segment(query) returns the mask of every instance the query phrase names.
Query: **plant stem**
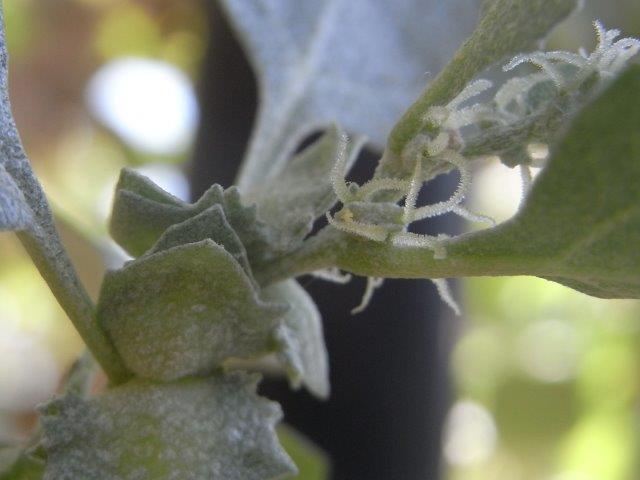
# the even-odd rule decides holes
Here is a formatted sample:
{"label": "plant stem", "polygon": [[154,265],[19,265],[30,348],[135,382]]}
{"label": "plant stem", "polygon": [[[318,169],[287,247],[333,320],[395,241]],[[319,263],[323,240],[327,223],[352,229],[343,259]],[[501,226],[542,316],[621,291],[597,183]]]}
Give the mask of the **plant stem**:
{"label": "plant stem", "polygon": [[476,255],[474,251],[467,248],[468,241],[474,234],[462,235],[446,245],[447,257],[443,259],[435,259],[432,250],[425,248],[393,246],[390,242],[377,242],[339,231],[331,227],[326,227],[315,236],[306,241],[302,247],[288,255],[280,258],[260,270],[256,275],[258,280],[262,285],[266,285],[326,268],[336,267],[353,274],[365,276],[393,278],[445,278],[469,276],[552,275],[552,270],[546,262],[541,262],[533,258],[520,258],[483,255]]}
{"label": "plant stem", "polygon": [[[43,242],[37,238],[38,234],[31,231],[16,232],[18,237],[31,257],[36,266],[57,300],[70,319],[96,360],[105,372],[112,383],[117,384],[125,381],[132,376],[126,368],[111,341],[97,323],[95,315],[95,308],[88,294],[81,283],[69,258],[57,235],[55,245],[51,242],[45,247]],[[66,265],[62,270],[59,265]]]}
{"label": "plant stem", "polygon": [[329,227],[325,227],[314,236],[305,241],[300,248],[288,254],[273,261],[254,273],[258,282],[262,285],[268,285],[294,277],[302,275],[318,270],[333,267],[337,259],[337,249],[343,247],[341,232]]}

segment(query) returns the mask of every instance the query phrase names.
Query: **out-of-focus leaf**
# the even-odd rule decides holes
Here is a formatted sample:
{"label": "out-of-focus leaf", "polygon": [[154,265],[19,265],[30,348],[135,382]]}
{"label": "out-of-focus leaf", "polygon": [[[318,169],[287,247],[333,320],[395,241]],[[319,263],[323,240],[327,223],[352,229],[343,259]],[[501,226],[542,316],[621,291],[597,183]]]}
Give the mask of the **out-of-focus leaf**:
{"label": "out-of-focus leaf", "polygon": [[85,341],[108,374],[113,380],[125,378],[127,374],[105,335],[100,329],[96,328],[92,303],[80,282],[56,231],[50,208],[43,191],[32,170],[20,140],[12,114],[9,99],[8,84],[7,55],[4,31],[4,19],[0,8],[0,209],[0,230],[18,229],[18,236],[59,302]]}
{"label": "out-of-focus leaf", "polygon": [[221,246],[210,240],[175,247],[132,261],[121,269],[108,273],[103,284],[98,305],[98,316],[100,324],[108,333],[129,369],[144,378],[170,380],[190,375],[205,375],[220,367],[225,359],[255,357],[275,349],[273,337],[278,321],[286,308],[282,305],[265,303],[260,299],[254,286],[239,263]]}
{"label": "out-of-focus leaf", "polygon": [[42,480],[44,472],[44,461],[18,447],[0,448],[0,480]]}
{"label": "out-of-focus leaf", "polygon": [[136,380],[111,390],[100,396],[85,400],[75,396],[58,398],[42,408],[44,432],[43,443],[47,451],[46,480],[168,480],[172,479],[191,480],[260,480],[280,478],[297,470],[278,442],[273,425],[282,417],[278,405],[255,395],[257,376],[231,375],[200,379],[190,379],[168,384],[158,384]]}
{"label": "out-of-focus leaf", "polygon": [[303,384],[311,393],[320,398],[327,398],[330,390],[328,370],[328,356],[325,344],[320,313],[312,299],[300,285],[294,280],[287,281],[273,285],[265,289],[263,293],[264,298],[270,301],[278,303],[288,303],[289,309],[284,316],[283,323],[278,327],[276,338],[280,345],[279,357],[286,367],[292,387],[298,388]]}
{"label": "out-of-focus leaf", "polygon": [[285,478],[289,479],[310,480],[328,480],[330,471],[329,460],[325,453],[300,433],[287,425],[282,423],[277,429],[278,437],[283,447],[293,460],[299,470],[298,474]]}
{"label": "out-of-focus leaf", "polygon": [[333,126],[322,137],[275,171],[273,178],[256,186],[249,196],[250,200],[257,205],[259,218],[281,233],[284,242],[283,249],[289,250],[299,245],[312,228],[314,220],[331,209],[337,201],[330,179],[331,172],[339,155],[347,156],[346,166],[347,170],[354,163],[363,143],[364,138],[358,137],[349,143],[348,151],[344,151],[344,134],[337,126]]}
{"label": "out-of-focus leaf", "polygon": [[412,171],[405,172],[400,160],[403,149],[420,131],[424,126],[423,118],[429,108],[435,105],[445,105],[457,95],[475,76],[494,63],[503,59],[535,48],[540,40],[544,39],[553,27],[568,16],[579,5],[579,0],[485,0],[480,20],[473,34],[467,39],[444,69],[427,87],[424,92],[399,121],[390,134],[386,151],[377,173],[382,177],[411,175]]}
{"label": "out-of-focus leaf", "polygon": [[582,110],[572,122],[566,135],[552,153],[548,165],[537,178],[524,206],[514,218],[495,228],[461,236],[446,244],[447,257],[434,260],[432,251],[419,248],[400,248],[385,244],[355,239],[339,240],[331,247],[338,257],[337,266],[355,273],[378,276],[437,278],[468,275],[534,275],[555,281],[594,296],[609,298],[640,298],[640,202],[640,66],[634,65],[613,82],[596,100]]}
{"label": "out-of-focus leaf", "polygon": [[240,188],[245,191],[274,176],[302,136],[336,121],[352,133],[365,134],[380,148],[393,123],[420,92],[427,80],[425,72],[438,72],[472,27],[477,15],[479,2],[475,0],[349,0],[222,0],[223,5],[246,50],[257,76],[261,103],[252,138],[239,179]]}

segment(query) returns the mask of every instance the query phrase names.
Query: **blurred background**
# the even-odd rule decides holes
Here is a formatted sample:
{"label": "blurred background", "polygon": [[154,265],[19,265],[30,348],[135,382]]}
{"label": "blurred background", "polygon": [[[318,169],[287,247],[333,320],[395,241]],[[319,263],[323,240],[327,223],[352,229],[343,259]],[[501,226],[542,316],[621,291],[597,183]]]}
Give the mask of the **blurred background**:
{"label": "blurred background", "polygon": [[[202,0],[3,0],[10,57],[10,84],[14,114],[28,153],[56,213],[61,233],[80,275],[95,298],[105,267],[121,263],[125,255],[107,238],[106,225],[113,190],[120,168],[131,165],[180,198],[189,199],[188,160],[198,125],[198,107],[195,88],[211,32]],[[637,480],[640,476],[640,305],[634,301],[600,301],[546,281],[530,278],[464,280],[460,290],[465,316],[457,324],[450,371],[455,394],[446,418],[442,441],[444,477],[451,480]],[[53,393],[72,362],[82,351],[82,342],[12,234],[0,234],[0,441],[24,433],[33,419],[31,409]],[[586,1],[586,8],[554,33],[550,47],[574,50],[581,46],[591,48],[595,42],[591,21],[599,17],[608,28],[621,28],[626,36],[640,36],[640,1]],[[472,208],[501,220],[515,213],[521,195],[519,173],[494,162],[479,167]],[[288,446],[304,466],[299,479],[322,479],[326,470],[320,457],[295,440],[293,432],[283,432]]]}

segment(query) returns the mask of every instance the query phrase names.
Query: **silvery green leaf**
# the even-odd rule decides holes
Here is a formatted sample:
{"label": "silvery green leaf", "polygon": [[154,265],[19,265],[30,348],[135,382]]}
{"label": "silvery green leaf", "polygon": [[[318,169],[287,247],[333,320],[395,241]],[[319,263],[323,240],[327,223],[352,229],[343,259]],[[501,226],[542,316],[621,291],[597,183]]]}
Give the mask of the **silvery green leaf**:
{"label": "silvery green leaf", "polygon": [[160,237],[154,246],[148,251],[147,256],[178,246],[210,239],[225,249],[243,268],[248,277],[252,279],[252,275],[245,248],[236,233],[227,221],[223,208],[220,204],[216,204],[183,222],[170,226]]}
{"label": "silvery green leaf", "polygon": [[453,251],[475,256],[496,259],[511,258],[527,265],[532,274],[545,277],[592,295],[610,298],[640,298],[640,210],[640,89],[640,66],[636,65],[623,74],[595,101],[579,113],[567,134],[552,154],[552,160],[536,181],[524,207],[512,220],[494,229],[460,242]]}
{"label": "silvery green leaf", "polygon": [[380,149],[393,123],[419,93],[427,80],[426,72],[437,72],[450,57],[456,47],[471,30],[479,9],[476,0],[270,0],[222,0],[222,4],[245,49],[257,75],[260,100],[260,105],[252,137],[239,180],[239,187],[245,192],[274,176],[302,136],[336,121],[352,133],[366,134]]}
{"label": "silvery green leaf", "polygon": [[226,220],[244,246],[250,262],[257,265],[264,261],[282,254],[282,246],[281,233],[258,219],[255,205],[245,205],[237,188],[233,187],[225,190],[220,185],[214,185],[208,189],[198,201],[192,204],[180,200],[170,195],[141,174],[126,168],[122,170],[116,190],[110,223],[110,233],[117,243],[133,256],[139,256],[150,250],[169,227],[187,221],[215,205],[221,205]]}
{"label": "silvery green leaf", "polygon": [[164,384],[135,380],[87,400],[72,395],[56,399],[41,408],[44,430],[43,443],[47,451],[46,480],[262,480],[279,478],[296,472],[295,466],[280,446],[273,427],[282,415],[277,404],[257,396],[255,392],[257,376],[236,375],[191,379]]}
{"label": "silvery green leaf", "polygon": [[445,105],[457,95],[474,77],[493,64],[510,56],[535,49],[538,43],[547,36],[551,29],[570,14],[580,2],[576,0],[485,0],[481,17],[474,32],[464,43],[449,63],[427,87],[423,93],[398,122],[390,134],[384,159],[377,172],[380,176],[408,176],[412,172],[404,172],[400,159],[404,147],[420,132],[424,125],[423,118],[429,108],[435,105]]}
{"label": "silvery green leaf", "polygon": [[164,380],[171,380],[190,375],[205,375],[220,367],[225,360],[235,357],[244,358],[258,356],[274,350],[273,335],[286,306],[263,302],[250,279],[235,258],[221,246],[209,239],[196,243],[190,243],[141,257],[106,275],[101,291],[98,306],[98,317],[100,324],[109,335],[127,367],[140,377]]}
{"label": "silvery green leaf", "polygon": [[152,247],[166,229],[175,224],[180,223],[197,214],[183,206],[169,205],[149,199],[129,190],[116,190],[112,212],[109,225],[109,230],[112,237],[125,251],[135,257],[142,255]]}
{"label": "silvery green leaf", "polygon": [[[147,177],[130,168],[122,168],[116,189],[116,192],[123,191],[128,191],[134,193],[139,196],[158,203],[179,207],[183,207],[185,202],[167,192],[157,185]],[[219,193],[217,198],[221,199],[221,187],[215,188]]]}
{"label": "silvery green leaf", "polygon": [[92,302],[81,284],[56,231],[51,211],[43,191],[32,170],[20,139],[11,111],[8,88],[8,60],[4,30],[4,18],[0,7],[0,230],[13,229],[18,230],[18,236],[58,301],[96,357],[112,379],[123,379],[127,375],[104,333],[96,328]]}
{"label": "silvery green leaf", "polygon": [[289,304],[289,310],[284,314],[283,322],[278,328],[276,335],[277,340],[280,346],[279,358],[286,367],[292,387],[297,388],[303,385],[314,395],[323,399],[328,397],[330,388],[328,373],[328,356],[325,344],[320,314],[313,300],[295,280],[289,280],[267,287],[263,292],[263,297],[267,300],[278,303],[285,303]]}
{"label": "silvery green leaf", "polygon": [[235,187],[231,187],[224,192],[224,207],[225,213],[230,223],[238,235],[246,249],[251,265],[258,269],[263,263],[286,253],[291,244],[283,240],[288,233],[279,231],[276,227],[268,224],[260,219],[257,213],[257,207],[254,203],[248,205],[244,202],[239,189]]}
{"label": "silvery green leaf", "polygon": [[348,144],[347,151],[344,151],[344,133],[336,126],[332,126],[323,136],[274,172],[273,178],[256,186],[250,193],[249,198],[257,205],[259,218],[279,232],[284,243],[282,250],[289,250],[299,245],[311,230],[315,220],[333,207],[337,201],[331,182],[331,172],[339,155],[345,155],[347,171],[355,161],[363,143],[363,137],[357,137]]}
{"label": "silvery green leaf", "polygon": [[[166,229],[172,225],[182,222],[199,213],[193,206],[176,198],[163,190],[146,177],[128,168],[123,168],[116,189],[109,227],[111,235],[120,246],[133,256],[139,256],[151,248]],[[222,188],[215,185],[210,189],[218,193],[222,199]]]}
{"label": "silvery green leaf", "polygon": [[458,237],[445,244],[446,258],[434,259],[433,251],[422,248],[405,248],[347,237],[337,240],[340,247],[327,245],[337,255],[335,265],[351,272],[376,276],[445,278],[455,276],[499,275],[534,275],[555,281],[594,296],[609,298],[640,298],[640,194],[640,65],[631,67],[610,85],[601,95],[574,118],[565,136],[553,150],[548,164],[535,181],[524,205],[514,218],[494,228]]}

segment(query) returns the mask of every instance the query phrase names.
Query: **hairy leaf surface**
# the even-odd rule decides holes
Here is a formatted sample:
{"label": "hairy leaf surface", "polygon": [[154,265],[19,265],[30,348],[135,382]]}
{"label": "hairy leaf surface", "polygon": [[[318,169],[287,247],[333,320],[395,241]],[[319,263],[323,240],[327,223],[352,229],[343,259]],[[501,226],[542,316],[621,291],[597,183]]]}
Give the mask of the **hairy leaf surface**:
{"label": "hairy leaf surface", "polygon": [[320,398],[327,398],[330,390],[328,368],[328,356],[325,344],[320,313],[312,299],[302,287],[294,280],[289,280],[267,287],[263,292],[265,299],[279,303],[286,303],[290,306],[284,317],[283,322],[278,328],[276,335],[277,340],[280,345],[279,358],[286,367],[292,387],[297,388],[303,385],[313,394]]}
{"label": "hairy leaf surface", "polygon": [[221,205],[217,204],[181,223],[173,225],[166,230],[147,254],[151,255],[171,248],[190,243],[194,243],[209,239],[223,247],[243,268],[248,277],[252,278],[251,270],[245,249],[237,234],[229,224]]}
{"label": "hairy leaf surface", "polygon": [[278,405],[255,395],[256,376],[235,375],[193,379],[166,384],[135,380],[88,400],[71,395],[54,400],[42,408],[44,432],[43,441],[48,458],[44,480],[202,480],[262,480],[278,478],[295,472],[295,467],[278,442],[273,425],[282,417]]}
{"label": "hairy leaf surface", "polygon": [[260,184],[250,194],[249,199],[257,205],[259,218],[281,233],[284,243],[282,250],[290,250],[299,245],[311,230],[315,220],[333,207],[337,201],[330,178],[338,156],[345,155],[347,159],[346,164],[347,171],[355,161],[364,140],[360,136],[349,142],[346,152],[343,137],[344,133],[336,126],[332,126],[322,137],[275,171],[273,178]]}
{"label": "hairy leaf surface", "polygon": [[186,376],[207,374],[219,367],[226,359],[234,357],[255,357],[274,350],[273,333],[286,307],[261,301],[253,284],[241,266],[228,251],[210,239],[175,247],[136,259],[119,270],[109,272],[105,278],[98,305],[98,316],[100,323],[110,336],[128,368],[141,377],[165,380],[170,380]]}
{"label": "hairy leaf surface", "polygon": [[198,201],[193,204],[181,201],[163,190],[146,177],[126,167],[122,172],[116,190],[110,225],[110,233],[119,245],[133,256],[139,256],[151,249],[169,227],[184,222],[216,205],[221,206],[227,222],[241,241],[251,263],[259,264],[263,261],[283,253],[280,249],[282,244],[281,233],[258,219],[255,206],[246,206],[235,186],[225,190],[217,184],[209,188]]}
{"label": "hairy leaf surface", "polygon": [[252,138],[239,181],[240,188],[244,191],[273,176],[303,135],[336,121],[352,133],[366,134],[380,148],[393,123],[419,93],[428,78],[424,72],[438,72],[472,27],[477,15],[479,2],[475,0],[312,0],[222,0],[222,4],[246,49],[257,76],[261,103]]}
{"label": "hairy leaf surface", "polygon": [[403,116],[390,134],[384,160],[377,171],[380,176],[402,176],[404,172],[400,157],[404,148],[423,128],[423,118],[429,108],[435,105],[445,105],[451,100],[477,75],[496,62],[513,55],[534,49],[553,27],[568,16],[579,5],[579,0],[485,0],[480,19],[473,34],[467,39],[444,69],[427,87],[420,97]]}
{"label": "hairy leaf surface", "polygon": [[567,135],[553,154],[553,159],[535,184],[524,207],[514,219],[497,228],[462,242],[451,250],[479,257],[492,258],[499,264],[503,258],[526,259],[537,274],[592,295],[603,297],[640,298],[640,159],[640,65],[632,67],[592,104],[583,110],[574,121]]}
{"label": "hairy leaf surface", "polygon": [[335,248],[338,266],[356,273],[377,276],[437,278],[468,275],[534,275],[556,281],[591,295],[609,298],[640,298],[640,202],[640,70],[640,65],[631,67],[616,80],[592,103],[581,111],[573,121],[565,137],[553,151],[549,163],[536,180],[523,207],[514,218],[495,228],[461,236],[446,245],[447,257],[441,260],[433,259],[433,251],[419,248],[399,248],[387,244],[348,238],[341,249]]}

